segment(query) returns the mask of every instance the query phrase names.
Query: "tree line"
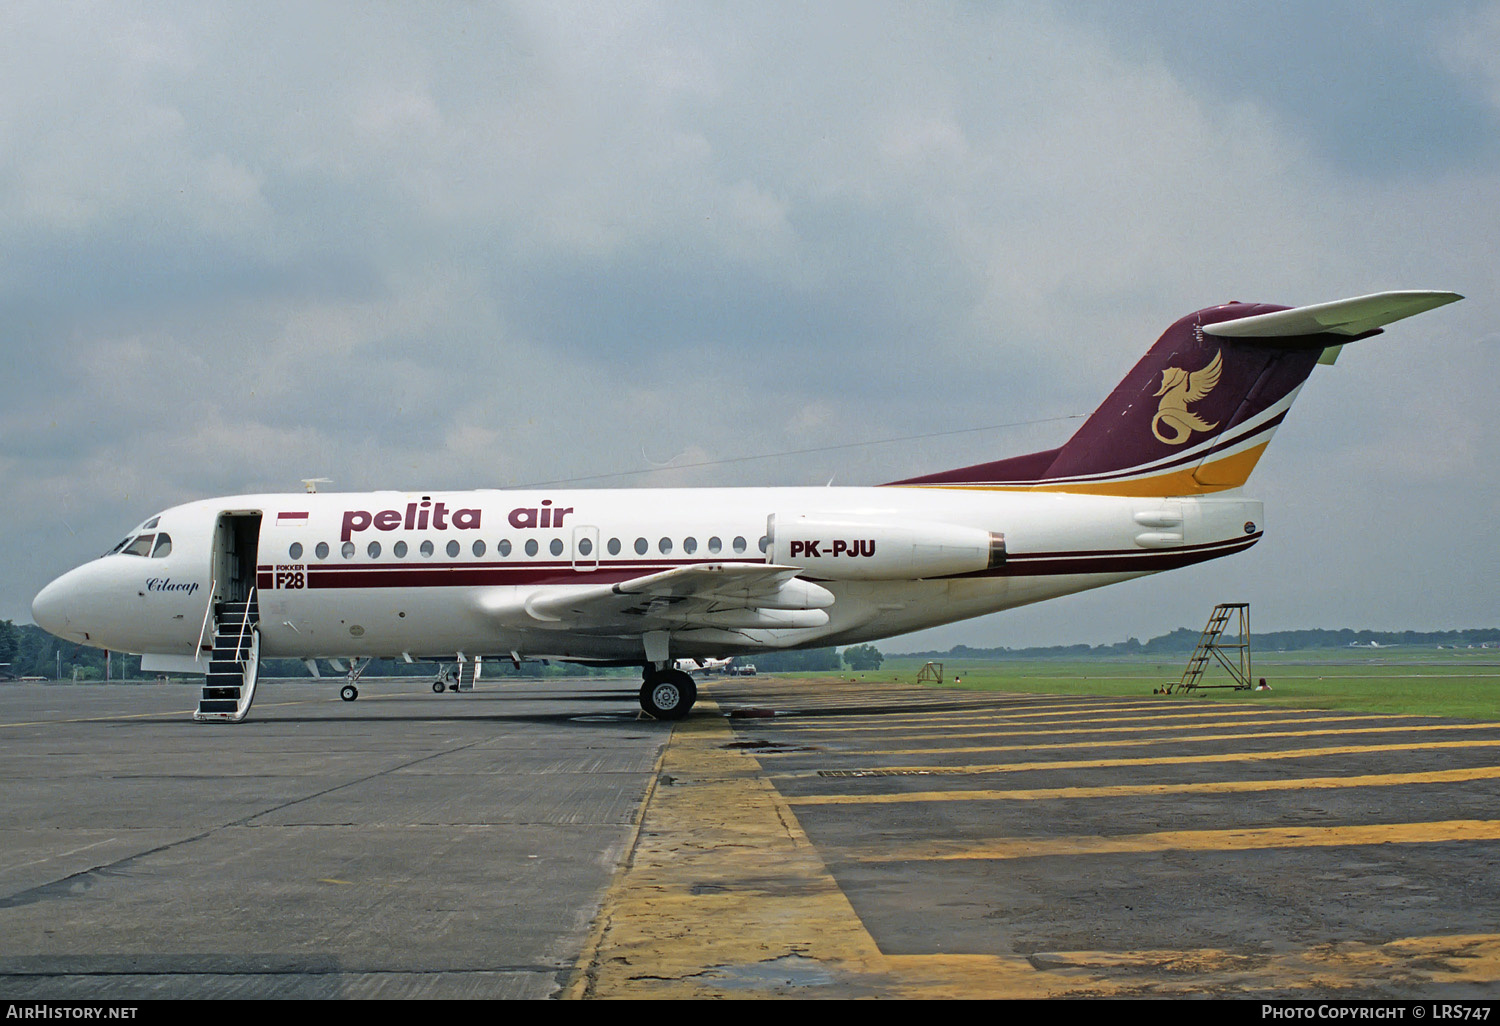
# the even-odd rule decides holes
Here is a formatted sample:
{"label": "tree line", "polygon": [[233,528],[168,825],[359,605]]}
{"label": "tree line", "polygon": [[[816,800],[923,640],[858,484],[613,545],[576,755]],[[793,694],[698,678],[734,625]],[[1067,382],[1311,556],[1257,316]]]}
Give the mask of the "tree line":
{"label": "tree line", "polygon": [[[107,675],[104,650],[59,639],[34,625],[0,620],[0,676],[93,680],[142,678],[139,655],[112,654]],[[1473,628],[1443,631],[1378,631],[1347,629],[1308,629],[1253,633],[1252,644],[1261,651],[1289,651],[1357,646],[1466,648],[1470,646],[1500,646],[1500,628]],[[901,653],[896,658],[925,659],[1015,659],[1186,655],[1196,647],[1202,630],[1183,627],[1144,642],[1134,637],[1108,645],[1073,644],[1060,646],[976,648],[960,644],[948,650]],[[878,669],[886,658],[875,645],[765,652],[737,659],[738,664],[754,663],[760,672],[870,671]],[[579,676],[601,673],[635,674],[634,667],[604,670],[579,664],[525,661],[518,667],[505,659],[486,662],[483,673],[488,678],[511,676]],[[430,662],[407,663],[402,660],[376,659],[364,671],[371,676],[436,676],[438,664]],[[311,675],[301,660],[268,659],[261,665],[264,676],[297,677]]]}
{"label": "tree line", "polygon": [[[106,675],[104,650],[60,639],[35,626],[0,619],[0,676],[87,680],[142,679],[140,656],[115,653],[110,656],[109,671]],[[842,653],[833,648],[763,653],[738,659],[738,663],[754,663],[760,672],[801,672],[848,669],[863,671],[878,669],[884,657],[873,644],[847,647]],[[631,667],[602,669],[574,663],[553,663],[525,660],[518,666],[508,659],[486,660],[482,673],[488,679],[510,676],[580,676],[602,674],[635,675],[639,668]],[[375,677],[436,677],[438,663],[375,658],[363,672]],[[261,671],[264,677],[298,677],[311,676],[304,662],[294,659],[265,659]]]}
{"label": "tree line", "polygon": [[[1346,629],[1308,629],[1252,633],[1251,646],[1260,651],[1292,651],[1369,646],[1392,647],[1396,646],[1462,648],[1471,646],[1500,645],[1500,628],[1475,628],[1446,631],[1377,631]],[[1004,647],[980,648],[958,645],[949,650],[901,653],[892,658],[935,659],[1014,659],[1181,655],[1191,654],[1199,640],[1202,630],[1183,627],[1145,642],[1133,637],[1119,643],[1092,646],[1085,644],[1016,648]]]}
{"label": "tree line", "polygon": [[759,672],[800,672],[837,671],[846,668],[857,671],[877,670],[886,657],[873,645],[867,644],[847,647],[841,652],[835,647],[785,651],[768,651],[736,659],[737,664],[753,663]]}

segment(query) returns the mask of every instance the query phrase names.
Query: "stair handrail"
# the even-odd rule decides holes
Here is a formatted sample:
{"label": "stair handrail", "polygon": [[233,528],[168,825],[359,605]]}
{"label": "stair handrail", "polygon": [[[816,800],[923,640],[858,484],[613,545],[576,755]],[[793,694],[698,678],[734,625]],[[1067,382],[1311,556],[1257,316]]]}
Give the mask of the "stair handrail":
{"label": "stair handrail", "polygon": [[243,657],[245,636],[250,626],[250,613],[256,604],[255,589],[252,585],[247,597],[236,644],[236,659],[241,662],[241,686],[234,719],[235,723],[242,720],[247,713],[254,696],[255,685],[258,679],[259,647],[259,633],[251,633],[251,651]]}
{"label": "stair handrail", "polygon": [[240,693],[233,718],[234,722],[242,721],[246,716],[253,701],[258,677],[260,642],[259,631],[251,632],[250,652],[242,664]]}
{"label": "stair handrail", "polygon": [[193,655],[195,659],[201,662],[204,638],[210,618],[214,608],[216,591],[216,579],[212,579],[208,593],[208,600],[202,624]]}
{"label": "stair handrail", "polygon": [[236,653],[236,658],[239,658],[238,653],[242,650],[245,634],[248,628],[251,609],[255,603],[255,590],[253,586],[248,594],[237,640]]}

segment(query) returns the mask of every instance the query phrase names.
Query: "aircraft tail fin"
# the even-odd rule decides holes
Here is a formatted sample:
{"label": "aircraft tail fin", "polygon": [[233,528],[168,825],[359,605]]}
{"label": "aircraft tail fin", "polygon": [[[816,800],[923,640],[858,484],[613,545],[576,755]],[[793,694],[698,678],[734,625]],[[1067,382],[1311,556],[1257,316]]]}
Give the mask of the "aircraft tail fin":
{"label": "aircraft tail fin", "polygon": [[1056,449],[895,482],[904,485],[1001,488],[1144,496],[1200,494],[1238,487],[1246,480],[1316,363],[1333,361],[1343,344],[1381,333],[1381,326],[1462,299],[1451,292],[1397,291],[1296,308],[1235,302],[1198,311],[1174,322],[1067,443]]}

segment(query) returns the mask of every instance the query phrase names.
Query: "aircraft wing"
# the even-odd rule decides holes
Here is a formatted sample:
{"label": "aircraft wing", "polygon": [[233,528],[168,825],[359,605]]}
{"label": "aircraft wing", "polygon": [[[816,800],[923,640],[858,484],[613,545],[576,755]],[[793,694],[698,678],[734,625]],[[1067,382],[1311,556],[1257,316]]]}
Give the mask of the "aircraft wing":
{"label": "aircraft wing", "polygon": [[710,627],[724,629],[821,627],[829,621],[826,608],[834,603],[834,595],[822,586],[796,577],[801,568],[771,564],[726,562],[680,567],[615,583],[586,587],[546,587],[488,608],[490,613],[503,620],[584,633],[617,634]]}

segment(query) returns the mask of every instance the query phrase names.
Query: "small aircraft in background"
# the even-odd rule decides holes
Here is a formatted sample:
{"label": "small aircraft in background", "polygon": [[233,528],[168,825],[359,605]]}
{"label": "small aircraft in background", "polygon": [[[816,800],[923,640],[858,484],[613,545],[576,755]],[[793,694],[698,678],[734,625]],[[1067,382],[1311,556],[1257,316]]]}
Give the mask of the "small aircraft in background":
{"label": "small aircraft in background", "polygon": [[674,665],[677,670],[691,674],[696,671],[706,675],[724,674],[729,671],[733,662],[733,657],[717,659],[703,657],[695,659],[680,659],[675,661]]}

